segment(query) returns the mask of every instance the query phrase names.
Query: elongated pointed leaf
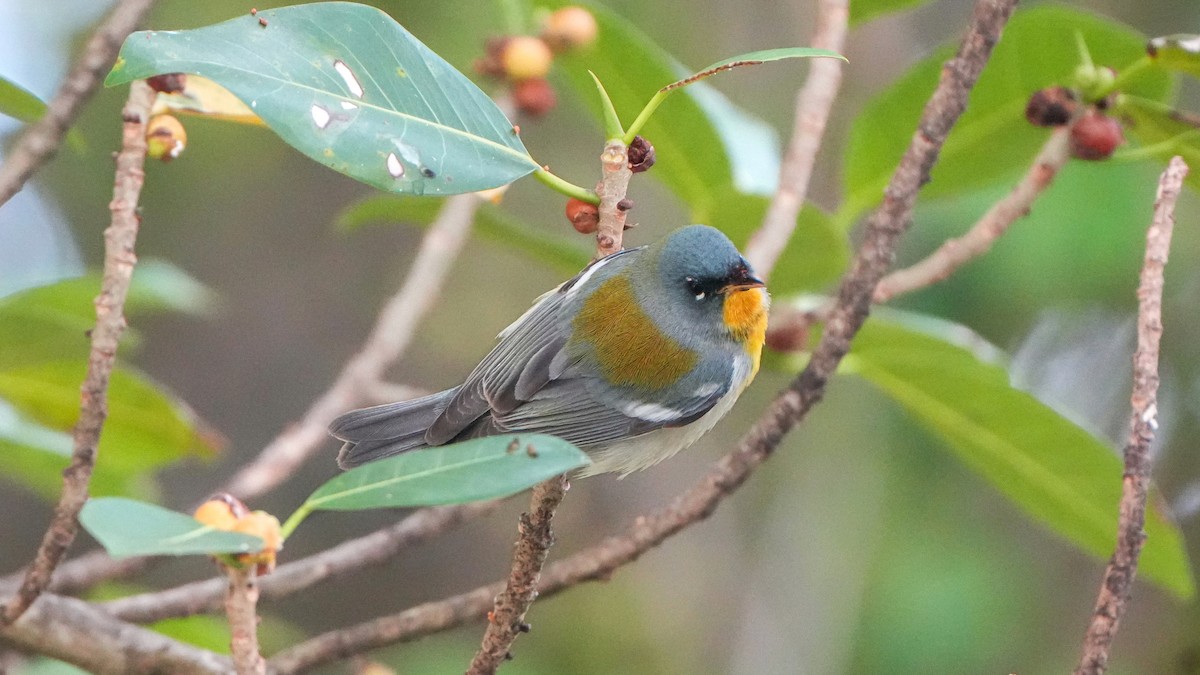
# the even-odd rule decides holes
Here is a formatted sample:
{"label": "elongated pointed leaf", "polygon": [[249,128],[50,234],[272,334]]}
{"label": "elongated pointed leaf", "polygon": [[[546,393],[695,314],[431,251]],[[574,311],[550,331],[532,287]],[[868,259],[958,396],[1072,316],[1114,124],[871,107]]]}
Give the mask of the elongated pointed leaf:
{"label": "elongated pointed leaf", "polygon": [[266,10],[212,26],[188,31],[138,32],[128,38],[106,83],[111,86],[161,73],[181,72],[206,76],[237,96],[285,141],[318,162],[361,181],[392,192],[419,194],[456,194],[504,185],[537,169],[509,121],[481,90],[382,11],[355,3],[329,2]]}
{"label": "elongated pointed leaf", "polygon": [[145,555],[182,555],[257,552],[263,548],[263,540],[256,536],[214,529],[199,522],[190,516],[149,503],[118,497],[90,499],[80,513],[79,519],[84,528],[103,545],[107,552],[114,558]]}
{"label": "elongated pointed leaf", "polygon": [[497,498],[513,494],[542,481],[591,463],[582,451],[562,439],[546,435],[523,434],[482,438],[452,445],[416,450],[361,466],[344,473],[327,482],[311,495],[302,507],[311,510],[354,510],[448,504]]}
{"label": "elongated pointed leaf", "polygon": [[719,61],[688,76],[661,88],[660,91],[668,91],[686,86],[718,73],[735,68],[794,58],[834,58],[846,61],[845,57],[834,51],[820,48],[790,47],[756,51],[734,56]]}
{"label": "elongated pointed leaf", "polygon": [[[567,274],[574,274],[587,265],[591,258],[591,250],[584,245],[585,240],[581,238],[577,241],[561,236],[538,231],[491,203],[484,203],[475,215],[475,231],[485,238],[498,244],[518,250]],[[338,216],[339,228],[353,230],[368,224],[386,222],[428,225],[437,217],[442,205],[441,200],[393,195],[378,195],[369,197],[350,206]]]}
{"label": "elongated pointed leaf", "polygon": [[[639,132],[656,147],[657,163],[647,175],[662,182],[684,202],[699,213],[693,220],[704,222],[703,213],[712,205],[714,190],[733,185],[744,192],[770,195],[778,179],[779,141],[772,127],[736,106],[716,90],[701,82],[670,97]],[[601,80],[617,112],[628,125],[659,88],[693,72],[678,62],[643,31],[601,5],[584,2],[584,6],[595,15],[599,27],[598,40],[590,47],[557,56],[555,72],[565,74],[569,85],[588,106],[598,123],[603,124],[604,114],[590,70]],[[539,6],[552,9],[581,3],[570,0],[537,0]]]}
{"label": "elongated pointed leaf", "polygon": [[[46,112],[47,105],[31,92],[5,78],[0,77],[0,115],[6,115],[26,123],[31,123],[39,119]],[[71,148],[77,151],[83,150],[86,145],[82,137],[74,128],[67,133],[67,141]]]}
{"label": "elongated pointed leaf", "polygon": [[46,105],[37,96],[20,86],[0,76],[0,115],[5,115],[26,123],[35,121],[46,111]]}
{"label": "elongated pointed leaf", "polygon": [[[1101,560],[1111,555],[1115,542],[1122,481],[1122,463],[1112,449],[1025,392],[1012,388],[1005,368],[980,357],[981,349],[971,349],[876,316],[857,335],[847,369],[874,384],[907,410],[915,420],[942,438],[955,455],[1031,516]],[[1153,502],[1146,517],[1147,540],[1138,569],[1145,577],[1183,599],[1193,596],[1195,586],[1182,536]],[[970,332],[958,326],[959,342]]]}
{"label": "elongated pointed leaf", "polygon": [[1200,35],[1194,34],[1176,34],[1150,39],[1147,44],[1147,53],[1162,67],[1200,77]]}
{"label": "elongated pointed leaf", "polygon": [[[100,289],[100,273],[94,273],[20,291],[0,298],[0,360],[0,370],[23,367],[46,361],[86,357],[90,344],[86,334],[95,324],[94,300]],[[162,261],[148,260],[141,263],[135,271],[125,307],[126,313],[131,315],[160,311],[175,311],[193,314],[205,313],[215,305],[214,295],[201,284],[176,267]],[[122,337],[122,347],[135,346],[139,340],[137,332],[129,329]]]}
{"label": "elongated pointed leaf", "polygon": [[[1172,106],[1148,99],[1131,95],[1126,95],[1121,98],[1119,112],[1125,122],[1125,130],[1143,145],[1153,148],[1153,154],[1165,162],[1175,155],[1181,155],[1190,166],[1200,166],[1200,114],[1177,110]],[[1200,171],[1189,173],[1184,182],[1194,189],[1200,189]]]}
{"label": "elongated pointed leaf", "polygon": [[[109,469],[139,472],[194,454],[207,455],[217,451],[218,438],[204,431],[202,424],[186,405],[164,393],[146,378],[126,368],[119,368],[113,372],[108,393],[108,415],[99,446],[99,462]],[[49,428],[64,431],[70,430],[80,415],[79,388],[85,374],[86,362],[80,360],[48,363],[0,371],[0,396],[31,419]]]}
{"label": "elongated pointed leaf", "polygon": [[[1075,43],[1069,37],[1079,30],[1097,64],[1120,69],[1142,57],[1145,38],[1130,27],[1071,8],[1049,5],[1016,12],[971,94],[970,104],[950,134],[932,173],[932,182],[922,190],[923,197],[947,196],[1000,183],[1006,184],[1027,167],[1048,133],[1027,123],[1023,112],[1030,95],[1042,88],[1071,81],[1078,59]],[[927,97],[934,90],[944,62],[953,54],[953,47],[945,47],[913,67],[900,81],[868,104],[854,122],[844,160],[845,199],[836,220],[845,227],[852,225],[860,214],[880,203],[886,184],[909,143]],[[1148,72],[1131,82],[1124,91],[1162,102],[1172,95],[1173,85],[1170,73]]]}

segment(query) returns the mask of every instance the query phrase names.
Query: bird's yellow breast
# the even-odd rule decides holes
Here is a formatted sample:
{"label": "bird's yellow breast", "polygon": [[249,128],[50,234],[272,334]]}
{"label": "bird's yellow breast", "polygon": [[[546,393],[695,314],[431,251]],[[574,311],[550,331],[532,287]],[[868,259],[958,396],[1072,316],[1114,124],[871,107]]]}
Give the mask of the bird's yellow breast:
{"label": "bird's yellow breast", "polygon": [[752,378],[759,368],[762,347],[765,341],[769,303],[769,296],[764,288],[748,288],[731,292],[725,299],[723,309],[723,320],[735,339],[742,342],[752,361]]}

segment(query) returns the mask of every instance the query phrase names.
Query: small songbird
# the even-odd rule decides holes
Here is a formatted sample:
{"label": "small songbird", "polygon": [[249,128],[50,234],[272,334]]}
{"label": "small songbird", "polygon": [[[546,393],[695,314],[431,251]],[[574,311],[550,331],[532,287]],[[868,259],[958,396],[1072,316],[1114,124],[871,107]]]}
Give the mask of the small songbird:
{"label": "small songbird", "polygon": [[765,334],[770,296],[731,241],[717,229],[695,224],[677,230],[653,245],[620,251],[592,263],[577,276],[539,298],[531,309],[498,335],[498,343],[461,385],[423,398],[350,411],[331,422],[330,433],[345,442],[337,461],[345,469],[410,450],[485,436],[520,432],[556,435],[587,451],[594,462],[576,475],[618,472],[622,475],[651,466],[692,444],[726,414],[758,371]]}

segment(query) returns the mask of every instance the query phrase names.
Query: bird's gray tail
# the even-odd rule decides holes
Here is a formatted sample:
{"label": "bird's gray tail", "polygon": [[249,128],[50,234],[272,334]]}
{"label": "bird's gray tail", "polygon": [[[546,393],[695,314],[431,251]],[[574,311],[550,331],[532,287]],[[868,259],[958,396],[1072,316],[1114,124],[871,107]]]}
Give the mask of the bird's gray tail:
{"label": "bird's gray tail", "polygon": [[329,427],[329,432],[338,439],[345,441],[337,459],[339,466],[345,470],[362,464],[426,446],[425,437],[426,430],[443,411],[458,389],[455,388],[416,399],[355,410],[345,413],[334,420]]}

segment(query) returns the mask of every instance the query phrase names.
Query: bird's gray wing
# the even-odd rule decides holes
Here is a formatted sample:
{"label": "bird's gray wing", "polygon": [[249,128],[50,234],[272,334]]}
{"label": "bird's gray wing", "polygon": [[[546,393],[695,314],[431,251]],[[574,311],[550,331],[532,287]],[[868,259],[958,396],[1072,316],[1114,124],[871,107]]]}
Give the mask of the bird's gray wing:
{"label": "bird's gray wing", "polygon": [[571,368],[539,390],[531,398],[507,413],[492,412],[479,418],[455,440],[507,433],[541,433],[559,436],[582,448],[587,449],[668,427],[682,426],[697,420],[712,409],[731,390],[730,378],[715,375],[723,364],[717,362],[707,371],[716,378],[693,388],[679,388],[680,394],[673,396],[658,396],[654,402],[644,400],[644,396],[611,387],[598,378],[579,375],[576,368]]}
{"label": "bird's gray wing", "polygon": [[572,290],[613,260],[633,254],[642,249],[626,249],[597,261],[535,302],[534,306],[501,333],[497,345],[470,374],[426,433],[426,441],[431,445],[443,444],[460,437],[470,427],[489,414],[506,415],[532,398],[536,393],[561,374],[564,363],[562,352],[568,337],[570,315],[576,295]]}

